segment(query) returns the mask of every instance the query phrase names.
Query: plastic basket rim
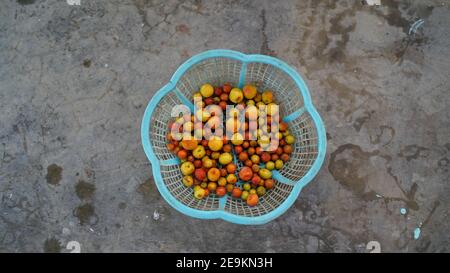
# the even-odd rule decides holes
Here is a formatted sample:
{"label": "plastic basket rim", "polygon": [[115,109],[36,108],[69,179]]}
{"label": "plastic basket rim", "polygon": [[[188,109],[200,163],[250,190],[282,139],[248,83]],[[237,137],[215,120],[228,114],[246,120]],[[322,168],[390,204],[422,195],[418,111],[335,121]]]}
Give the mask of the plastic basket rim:
{"label": "plastic basket rim", "polygon": [[[169,82],[157,91],[148,104],[143,115],[141,126],[141,139],[144,151],[151,164],[154,180],[158,190],[168,204],[180,212],[189,216],[202,219],[220,219],[237,224],[252,225],[264,224],[280,216],[288,210],[298,197],[303,187],[312,181],[319,171],[324,161],[326,152],[326,134],[324,124],[320,116],[312,103],[308,88],[300,74],[286,63],[274,57],[258,54],[245,54],[237,51],[225,49],[215,49],[202,52],[193,56],[179,66],[171,78]],[[286,199],[275,209],[265,214],[251,217],[238,215],[222,210],[205,211],[192,208],[185,205],[175,198],[169,191],[163,180],[160,170],[161,165],[160,161],[155,155],[151,146],[151,140],[149,132],[151,116],[159,101],[167,94],[175,88],[179,80],[190,67],[208,58],[216,58],[223,57],[238,60],[245,64],[254,62],[258,62],[268,64],[280,69],[289,75],[298,87],[303,98],[304,107],[311,117],[317,130],[318,148],[318,152],[317,157],[313,164],[306,174],[299,180],[294,182],[292,190]],[[227,195],[221,198],[220,202],[226,202]]]}

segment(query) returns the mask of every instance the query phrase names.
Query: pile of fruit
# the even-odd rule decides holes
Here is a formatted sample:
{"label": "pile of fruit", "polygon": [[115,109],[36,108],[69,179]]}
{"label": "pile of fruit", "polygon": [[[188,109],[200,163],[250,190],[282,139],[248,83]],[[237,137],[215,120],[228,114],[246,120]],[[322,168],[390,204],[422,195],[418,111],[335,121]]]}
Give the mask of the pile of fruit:
{"label": "pile of fruit", "polygon": [[[167,148],[175,154],[181,161],[182,182],[187,187],[194,187],[194,198],[201,199],[211,194],[215,194],[220,197],[229,194],[235,198],[241,198],[250,206],[258,205],[259,197],[264,195],[276,186],[272,176],[272,170],[281,168],[290,158],[295,140],[294,136],[289,133],[287,124],[280,119],[278,108],[275,103],[273,93],[269,90],[259,93],[254,85],[245,85],[242,90],[238,88],[234,88],[229,84],[217,87],[205,83],[198,93],[194,93],[194,102],[197,109],[202,109],[193,114],[185,114],[169,123],[168,143]],[[204,109],[207,105],[216,105],[225,111],[229,105],[247,107],[256,111],[245,111],[245,122],[241,124],[237,118],[237,112],[224,122],[211,112]],[[214,124],[214,122],[220,122],[226,125],[226,130],[233,136],[229,140],[225,137],[212,136],[208,141],[204,136],[202,128],[207,124]],[[263,118],[264,128],[258,128],[252,132],[248,129],[250,121],[259,119]],[[179,134],[190,132],[199,139],[197,141],[191,134],[176,138],[171,134],[174,125],[177,125]],[[278,145],[272,148],[269,135],[278,139]],[[237,160],[241,161],[243,166],[237,173],[238,167],[233,155],[233,150]],[[261,111],[256,109],[266,109],[264,117]],[[199,128],[195,128],[197,124],[203,125]],[[238,129],[245,134],[240,134]]]}

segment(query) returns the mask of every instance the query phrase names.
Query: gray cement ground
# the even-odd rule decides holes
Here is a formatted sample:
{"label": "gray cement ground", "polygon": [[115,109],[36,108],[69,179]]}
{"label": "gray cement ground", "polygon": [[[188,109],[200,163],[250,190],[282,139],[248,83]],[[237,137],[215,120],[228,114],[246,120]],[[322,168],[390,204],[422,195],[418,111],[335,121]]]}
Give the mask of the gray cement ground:
{"label": "gray cement ground", "polygon": [[[363,6],[360,1],[156,1],[134,0],[119,1],[81,0],[81,6],[70,6],[65,1],[3,0],[0,9],[0,252],[17,252],[70,251],[65,248],[69,241],[79,241],[82,252],[130,251],[135,252],[263,251],[268,252],[365,252],[368,241],[378,241],[385,252],[448,252],[450,240],[449,208],[450,204],[450,89],[450,3],[445,1],[384,1],[381,7]],[[227,48],[249,53],[261,53],[277,56],[298,69],[309,85],[313,100],[324,120],[328,134],[328,151],[326,161],[318,176],[303,191],[293,207],[281,217],[263,226],[240,226],[218,220],[204,221],[185,217],[166,204],[155,188],[150,167],[141,147],[139,132],[141,118],[146,104],[183,61],[194,54],[212,48]],[[418,17],[426,21],[415,36],[408,36],[408,28]],[[420,225],[422,232],[416,241],[413,237],[413,230]],[[152,218],[155,211],[161,215],[157,221]],[[406,215],[399,214],[402,207],[407,209]]]}

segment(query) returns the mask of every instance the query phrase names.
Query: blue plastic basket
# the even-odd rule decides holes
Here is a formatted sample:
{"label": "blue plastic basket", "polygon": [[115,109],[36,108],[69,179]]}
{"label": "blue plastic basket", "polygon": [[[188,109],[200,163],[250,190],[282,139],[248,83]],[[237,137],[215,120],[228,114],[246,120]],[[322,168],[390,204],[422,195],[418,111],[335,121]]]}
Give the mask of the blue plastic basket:
{"label": "blue plastic basket", "polygon": [[[203,52],[192,57],[179,67],[169,82],[156,93],[146,108],[141,125],[141,137],[144,150],[151,163],[154,179],[158,189],[166,201],[177,210],[189,216],[205,219],[213,219],[220,218],[227,221],[240,224],[264,224],[283,214],[295,201],[303,187],[309,183],[318,172],[324,160],[326,149],[326,137],[324,125],[311,100],[308,89],[300,75],[287,64],[278,59],[263,55],[248,55],[230,50],[217,49]],[[257,206],[251,207],[241,200],[227,196],[219,197],[212,194],[200,201],[193,197],[193,190],[184,186],[178,160],[166,147],[167,128],[173,106],[183,104],[193,109],[191,99],[193,93],[197,92],[202,84],[210,83],[216,86],[227,82],[240,87],[247,83],[255,84],[259,90],[273,90],[283,120],[289,124],[289,131],[297,138],[290,159],[280,171],[272,171],[276,186],[261,198]],[[243,166],[238,164],[238,168]]]}

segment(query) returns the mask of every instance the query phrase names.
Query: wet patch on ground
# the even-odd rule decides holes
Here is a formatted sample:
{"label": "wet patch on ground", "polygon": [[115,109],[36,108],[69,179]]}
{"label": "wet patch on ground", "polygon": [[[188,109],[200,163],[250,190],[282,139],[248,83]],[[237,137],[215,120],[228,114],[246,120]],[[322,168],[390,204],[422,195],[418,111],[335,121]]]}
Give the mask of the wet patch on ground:
{"label": "wet patch on ground", "polygon": [[96,188],[94,184],[86,182],[87,181],[81,180],[76,184],[75,189],[76,193],[78,197],[82,200],[87,199],[91,199],[93,196],[95,192]]}
{"label": "wet patch on ground", "polygon": [[60,182],[62,178],[62,174],[63,168],[55,164],[52,164],[47,167],[47,172],[46,179],[48,184],[55,185],[59,185]]}
{"label": "wet patch on ground", "polygon": [[96,214],[95,213],[95,209],[93,205],[89,203],[88,203],[80,205],[76,208],[75,209],[73,213],[75,217],[77,217],[81,225],[90,224],[88,225],[93,225],[97,224],[98,220],[98,218]]}
{"label": "wet patch on ground", "polygon": [[59,240],[53,237],[48,239],[47,239],[44,244],[44,252],[47,253],[60,253],[62,248],[61,244]]}

